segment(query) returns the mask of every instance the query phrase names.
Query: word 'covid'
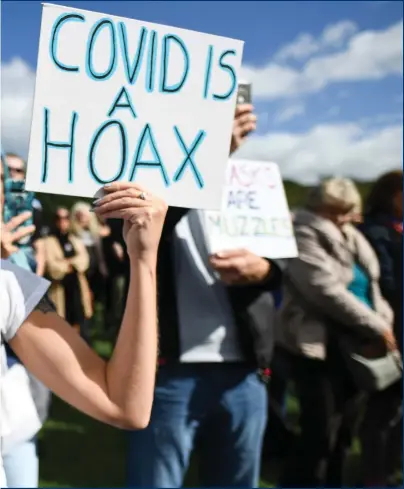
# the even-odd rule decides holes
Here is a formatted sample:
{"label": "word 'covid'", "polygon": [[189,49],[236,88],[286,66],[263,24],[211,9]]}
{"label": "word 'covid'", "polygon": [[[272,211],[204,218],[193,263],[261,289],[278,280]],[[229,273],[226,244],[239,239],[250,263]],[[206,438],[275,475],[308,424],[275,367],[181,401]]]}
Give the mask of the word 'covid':
{"label": "word 'covid'", "polygon": [[[128,30],[125,23],[121,21],[114,21],[108,18],[102,18],[93,24],[88,35],[84,60],[78,60],[75,65],[67,64],[59,56],[59,35],[64,26],[71,22],[87,23],[84,15],[79,13],[67,13],[58,17],[53,25],[50,38],[49,53],[51,59],[58,69],[66,72],[79,73],[84,66],[87,76],[94,81],[107,81],[116,73],[119,61],[123,64],[126,80],[129,85],[135,85],[141,70],[146,70],[145,83],[146,92],[174,93],[178,92],[186,85],[192,65],[191,55],[185,42],[179,35],[167,34],[159,38],[158,32],[143,26],[139,31],[136,46],[129,46]],[[217,101],[225,101],[232,97],[237,88],[237,80],[235,70],[230,61],[237,55],[235,49],[229,49],[216,53],[213,45],[209,45],[206,54],[204,78],[202,90],[202,95],[205,100],[209,97]],[[95,66],[95,50],[99,36],[104,31],[109,38],[109,56],[105,56],[105,66],[101,69]],[[213,93],[211,85],[213,70],[215,66],[227,73],[229,81],[229,88],[223,93]],[[183,61],[183,69],[177,72],[178,62],[175,67],[175,82],[169,74],[175,65],[169,62],[175,48],[181,54]],[[160,62],[158,67],[157,59],[160,52]]]}

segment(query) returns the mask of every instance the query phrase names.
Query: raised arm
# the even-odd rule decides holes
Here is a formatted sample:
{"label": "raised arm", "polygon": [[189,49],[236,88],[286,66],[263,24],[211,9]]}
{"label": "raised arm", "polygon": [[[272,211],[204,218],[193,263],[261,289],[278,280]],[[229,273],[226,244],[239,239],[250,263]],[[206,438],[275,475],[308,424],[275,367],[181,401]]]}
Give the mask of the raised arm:
{"label": "raised arm", "polygon": [[114,352],[109,362],[105,362],[95,354],[64,320],[59,317],[47,301],[43,300],[25,322],[11,341],[10,345],[30,371],[60,397],[78,409],[95,418],[119,427],[137,429],[144,428],[148,423],[152,405],[157,359],[156,263],[157,249],[167,208],[163,202],[149,195],[143,200],[143,191],[135,184],[115,183],[106,188],[106,196],[97,203],[95,212],[105,218],[122,218],[125,222],[123,232],[130,260],[130,283],[124,316]]}

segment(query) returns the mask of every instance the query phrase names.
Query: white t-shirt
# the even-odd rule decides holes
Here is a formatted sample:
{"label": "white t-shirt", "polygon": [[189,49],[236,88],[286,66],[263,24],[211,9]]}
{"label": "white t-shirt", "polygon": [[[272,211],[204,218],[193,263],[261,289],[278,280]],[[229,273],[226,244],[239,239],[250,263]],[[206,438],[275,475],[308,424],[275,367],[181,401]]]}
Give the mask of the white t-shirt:
{"label": "white t-shirt", "polygon": [[180,348],[180,361],[193,363],[234,362],[242,362],[244,358],[240,347],[238,333],[233,313],[225,286],[211,267],[209,261],[209,254],[204,225],[205,220],[203,211],[197,210],[191,210],[180,220],[175,229],[174,247],[176,274],[177,301],[179,324]]}
{"label": "white t-shirt", "polygon": [[[46,293],[49,287],[50,283],[46,280],[5,260],[1,260],[0,281],[0,328],[2,340],[2,344],[0,353],[1,377],[5,374],[7,367],[6,355],[3,343],[4,341],[8,342],[13,338],[19,328],[27,317]],[[0,487],[6,487],[2,460],[0,454]],[[3,423],[0,424],[0,435],[5,428]],[[4,420],[4,415],[0,417]]]}

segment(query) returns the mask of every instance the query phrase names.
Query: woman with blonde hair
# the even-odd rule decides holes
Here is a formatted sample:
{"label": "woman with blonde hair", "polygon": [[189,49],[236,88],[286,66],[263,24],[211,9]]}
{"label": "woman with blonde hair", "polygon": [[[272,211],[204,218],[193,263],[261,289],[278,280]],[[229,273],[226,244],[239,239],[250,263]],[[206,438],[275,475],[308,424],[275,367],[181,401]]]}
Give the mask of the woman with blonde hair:
{"label": "woman with blonde hair", "polygon": [[354,404],[358,390],[348,369],[340,348],[342,340],[366,342],[370,341],[396,348],[392,329],[393,313],[381,294],[379,285],[380,269],[376,254],[363,236],[352,224],[352,213],[359,208],[360,196],[355,184],[350,179],[330,178],[323,181],[311,191],[305,208],[295,213],[294,227],[299,253],[297,258],[290,260],[284,273],[283,299],[277,327],[277,340],[279,351],[290,368],[290,377],[294,384],[300,405],[300,419],[301,433],[296,453],[292,453],[286,465],[280,486],[285,487],[340,487],[344,485],[342,480],[345,455],[351,444]]}
{"label": "woman with blonde hair", "polygon": [[82,241],[86,249],[89,256],[89,265],[86,274],[93,297],[93,301],[101,298],[103,294],[105,281],[108,274],[107,267],[105,261],[102,247],[101,230],[101,225],[95,214],[91,212],[91,207],[87,202],[79,201],[71,208],[71,233]]}

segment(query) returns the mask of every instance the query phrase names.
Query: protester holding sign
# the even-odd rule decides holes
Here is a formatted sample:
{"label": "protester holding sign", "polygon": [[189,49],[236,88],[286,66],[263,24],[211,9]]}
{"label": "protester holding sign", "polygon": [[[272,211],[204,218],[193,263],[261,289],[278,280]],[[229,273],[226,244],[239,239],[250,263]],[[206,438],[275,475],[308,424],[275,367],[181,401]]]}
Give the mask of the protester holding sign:
{"label": "protester holding sign", "polygon": [[[14,252],[13,239],[18,238],[18,231],[14,236],[9,232],[1,234],[1,322],[1,339],[7,341],[26,367],[55,393],[78,409],[95,418],[119,427],[142,429],[148,424],[152,404],[156,365],[157,346],[156,293],[156,277],[155,273],[158,245],[166,211],[164,202],[146,193],[138,185],[117,183],[105,188],[105,196],[94,203],[96,214],[105,218],[120,218],[124,220],[123,232],[130,260],[130,284],[126,308],[115,350],[110,361],[106,363],[98,357],[64,320],[55,313],[52,304],[44,297],[50,284],[45,280],[4,260]],[[1,420],[1,437],[7,436],[17,421],[15,410],[10,409],[2,389]],[[7,374],[2,347],[1,360],[1,375]],[[0,469],[1,487],[7,487],[1,462]]]}
{"label": "protester holding sign", "polygon": [[[262,441],[267,417],[267,389],[264,381],[268,378],[272,347],[272,324],[273,300],[269,290],[280,287],[280,271],[273,263],[248,251],[238,249],[211,256],[208,251],[203,212],[171,207],[168,213],[159,252],[158,271],[160,346],[160,367],[157,378],[151,425],[141,433],[131,434],[127,484],[131,487],[181,487],[196,441],[200,442],[200,457],[201,467],[199,483],[203,487],[256,487],[258,483]],[[238,149],[249,133],[255,129],[256,121],[251,105],[239,105],[236,110],[232,141],[232,151]],[[202,164],[214,166],[216,161],[212,160]]]}

